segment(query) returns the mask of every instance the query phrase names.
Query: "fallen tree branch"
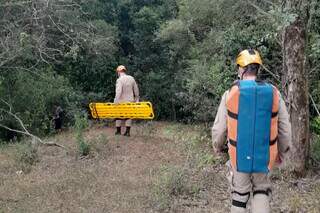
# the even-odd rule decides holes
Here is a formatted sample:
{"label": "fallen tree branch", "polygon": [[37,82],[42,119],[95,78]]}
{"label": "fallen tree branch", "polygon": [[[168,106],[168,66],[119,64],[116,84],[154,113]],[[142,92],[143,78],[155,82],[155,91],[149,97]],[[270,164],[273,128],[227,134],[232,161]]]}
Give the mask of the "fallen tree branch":
{"label": "fallen tree branch", "polygon": [[68,149],[66,147],[62,145],[55,142],[43,142],[43,141],[39,144],[47,146],[56,146],[64,149]]}
{"label": "fallen tree branch", "polygon": [[0,124],[0,128],[1,127],[10,131],[18,133],[29,136],[30,137],[39,143],[39,144],[47,146],[55,146],[60,147],[66,149],[67,149],[66,147],[57,143],[53,142],[45,142],[37,136],[34,135],[29,132],[27,132],[23,131],[10,128],[9,127],[2,124]]}
{"label": "fallen tree branch", "polygon": [[9,108],[9,111],[2,108],[0,108],[0,111],[5,113],[13,117],[20,125],[23,130],[20,130],[14,129],[2,124],[0,124],[0,128],[1,127],[10,131],[25,135],[30,137],[33,139],[32,142],[33,143],[37,142],[42,145],[51,146],[55,146],[60,147],[65,149],[67,148],[62,145],[58,144],[54,142],[44,142],[42,139],[35,135],[29,132],[25,126],[23,122],[16,114],[12,113],[12,109],[9,103],[1,99],[2,102],[6,104]]}

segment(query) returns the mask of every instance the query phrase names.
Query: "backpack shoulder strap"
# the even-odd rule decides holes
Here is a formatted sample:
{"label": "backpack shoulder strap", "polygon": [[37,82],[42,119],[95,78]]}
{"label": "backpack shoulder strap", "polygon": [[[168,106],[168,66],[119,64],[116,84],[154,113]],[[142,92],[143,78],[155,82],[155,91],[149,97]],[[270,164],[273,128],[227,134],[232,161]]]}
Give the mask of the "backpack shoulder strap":
{"label": "backpack shoulder strap", "polygon": [[236,80],[231,84],[230,89],[234,86],[239,86],[240,85],[240,81],[238,80]]}

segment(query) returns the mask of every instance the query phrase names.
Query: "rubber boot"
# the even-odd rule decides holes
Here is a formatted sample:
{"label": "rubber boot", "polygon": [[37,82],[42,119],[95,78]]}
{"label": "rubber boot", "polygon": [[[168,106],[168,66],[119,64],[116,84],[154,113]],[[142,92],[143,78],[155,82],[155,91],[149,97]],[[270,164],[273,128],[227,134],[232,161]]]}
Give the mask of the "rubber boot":
{"label": "rubber boot", "polygon": [[126,132],[125,130],[124,136],[130,137],[130,127],[126,127]]}
{"label": "rubber boot", "polygon": [[267,195],[263,194],[257,194],[252,198],[251,205],[252,209],[252,213],[269,213],[271,212],[270,207],[269,197]]}
{"label": "rubber boot", "polygon": [[247,208],[247,203],[249,199],[250,194],[244,195],[240,195],[236,193],[233,193],[233,197],[236,197],[240,199],[234,199],[232,200],[231,213],[246,213],[247,211],[246,206]]}
{"label": "rubber boot", "polygon": [[116,129],[115,135],[121,135],[121,127],[116,127],[117,131]]}
{"label": "rubber boot", "polygon": [[246,208],[236,207],[237,206],[232,206],[231,209],[231,213],[247,213],[247,212]]}

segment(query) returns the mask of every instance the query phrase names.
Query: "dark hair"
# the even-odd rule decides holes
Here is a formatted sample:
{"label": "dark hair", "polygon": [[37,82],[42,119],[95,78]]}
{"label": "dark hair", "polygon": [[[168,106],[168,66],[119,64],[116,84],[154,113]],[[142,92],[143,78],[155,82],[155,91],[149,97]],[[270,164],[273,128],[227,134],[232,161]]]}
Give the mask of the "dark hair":
{"label": "dark hair", "polygon": [[250,64],[244,67],[245,73],[254,74],[252,75],[257,75],[260,68],[260,65],[256,63],[252,63],[254,64]]}

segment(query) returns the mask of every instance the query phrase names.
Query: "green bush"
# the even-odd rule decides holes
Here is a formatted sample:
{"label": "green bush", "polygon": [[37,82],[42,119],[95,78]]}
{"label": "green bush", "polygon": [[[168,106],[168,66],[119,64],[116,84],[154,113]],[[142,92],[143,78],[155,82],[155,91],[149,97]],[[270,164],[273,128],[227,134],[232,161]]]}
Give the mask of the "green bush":
{"label": "green bush", "polygon": [[201,152],[196,155],[198,163],[198,168],[202,168],[208,166],[208,165],[212,165],[216,163],[216,159],[212,153],[202,152]]}
{"label": "green bush", "polygon": [[[12,106],[12,112],[18,115],[20,119],[24,122],[29,131],[37,135],[44,135],[49,133],[52,129],[52,121],[51,120],[54,113],[54,105],[56,104],[61,106],[65,112],[64,123],[68,122],[71,116],[70,113],[75,108],[76,108],[79,97],[75,91],[70,87],[68,81],[64,78],[54,73],[53,69],[49,68],[48,69],[39,71],[37,75],[32,72],[20,72],[4,73],[6,80],[0,84],[0,98],[7,101]],[[3,119],[1,123],[15,129],[21,129],[19,123],[11,116],[3,112],[2,114]],[[5,140],[12,139],[12,137],[5,129],[0,129],[0,137]],[[9,107],[5,104],[1,102],[0,107],[1,108],[8,110]]]}
{"label": "green bush", "polygon": [[311,142],[311,150],[310,155],[311,153],[311,159],[316,162],[313,163],[315,163],[319,165],[320,165],[320,135],[316,135]]}
{"label": "green bush", "polygon": [[311,121],[311,128],[314,133],[318,135],[320,135],[320,116],[319,116],[315,118]]}
{"label": "green bush", "polygon": [[26,142],[22,142],[22,143],[17,144],[15,155],[15,160],[17,168],[21,170],[26,173],[30,172],[31,170],[31,166],[35,164],[35,163],[39,161],[39,157],[37,152],[37,148],[36,146]]}
{"label": "green bush", "polygon": [[311,129],[313,133],[313,136],[311,140],[311,144],[310,153],[311,159],[313,164],[317,164],[320,165],[320,117],[317,117],[313,119],[310,124],[311,125]]}
{"label": "green bush", "polygon": [[181,195],[188,190],[187,181],[187,176],[186,171],[180,168],[168,167],[162,167],[160,171],[160,174],[158,178],[154,184],[152,189],[154,201],[155,205],[158,210],[164,210],[170,207],[170,205],[174,196],[178,196]]}
{"label": "green bush", "polygon": [[107,134],[103,133],[102,133],[96,137],[92,140],[92,143],[97,144],[105,144],[109,142],[109,138]]}
{"label": "green bush", "polygon": [[108,150],[109,147],[105,146],[108,144],[109,140],[108,134],[102,133],[97,136],[91,139],[87,142],[90,144],[90,150],[96,153],[102,153],[107,150]]}
{"label": "green bush", "polygon": [[89,155],[91,146],[85,141],[84,132],[87,127],[88,129],[89,124],[87,118],[88,117],[84,114],[78,113],[76,114],[75,115],[75,123],[74,125],[75,137],[78,148],[78,151],[81,156],[85,156]]}
{"label": "green bush", "polygon": [[78,144],[79,152],[81,156],[85,156],[89,155],[90,151],[90,145],[87,143],[83,141],[80,141]]}
{"label": "green bush", "polygon": [[159,172],[159,175],[153,185],[152,190],[154,207],[160,211],[164,211],[170,208],[172,204],[174,199],[180,196],[187,197],[196,197],[200,191],[202,187],[202,183],[196,182],[189,178],[193,172],[192,168],[187,167],[183,167],[162,166]]}

